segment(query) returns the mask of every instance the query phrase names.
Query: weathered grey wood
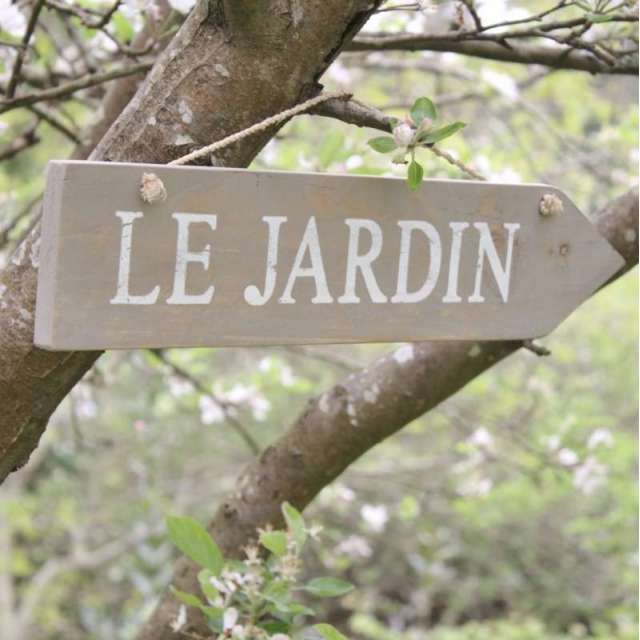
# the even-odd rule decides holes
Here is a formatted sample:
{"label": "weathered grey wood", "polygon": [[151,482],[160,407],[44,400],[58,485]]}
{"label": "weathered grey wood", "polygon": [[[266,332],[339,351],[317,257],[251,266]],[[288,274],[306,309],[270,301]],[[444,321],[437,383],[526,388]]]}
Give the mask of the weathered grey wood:
{"label": "weathered grey wood", "polygon": [[[50,163],[45,198],[35,332],[35,344],[48,349],[88,349],[183,346],[212,346],[462,339],[514,339],[544,336],[624,264],[622,259],[562,192],[545,185],[508,185],[463,181],[426,181],[416,194],[400,179],[112,163],[57,161]],[[398,278],[403,221],[423,221],[433,225],[441,246],[440,272],[432,292],[420,302],[399,302]],[[356,271],[355,304],[346,290],[350,228],[363,223],[381,231],[382,250],[370,266],[377,286],[366,287],[362,272]],[[211,217],[190,225],[187,249],[195,255],[210,247],[209,266],[191,260],[186,263],[186,296],[202,294],[213,284],[216,290],[207,304],[183,304],[189,298],[174,292],[179,213],[207,214]],[[321,260],[326,277],[327,291],[312,277],[297,278],[286,303],[280,302],[302,239],[314,216]],[[406,291],[420,290],[429,269],[438,262],[425,233],[413,230]],[[265,289],[268,225],[263,216],[288,218],[280,224],[274,295],[263,305],[249,304],[244,291],[254,284],[253,303]],[[155,304],[128,304],[124,289],[118,290],[124,223],[128,214],[115,215],[117,211],[143,214],[130,222],[131,240],[129,296],[143,296],[158,291]],[[143,203],[138,191],[143,172],[158,174],[169,194],[165,202]],[[468,223],[462,234],[456,303],[449,287],[453,232],[452,223]],[[486,254],[479,250],[484,228],[504,273],[501,287]],[[546,217],[539,214],[539,201],[546,194],[557,194],[564,206],[564,212]],[[367,254],[373,240],[370,231],[360,230],[358,254]],[[483,265],[479,302],[476,287],[479,256]],[[506,269],[509,244],[512,248],[511,269]],[[300,266],[310,267],[308,250]]]}

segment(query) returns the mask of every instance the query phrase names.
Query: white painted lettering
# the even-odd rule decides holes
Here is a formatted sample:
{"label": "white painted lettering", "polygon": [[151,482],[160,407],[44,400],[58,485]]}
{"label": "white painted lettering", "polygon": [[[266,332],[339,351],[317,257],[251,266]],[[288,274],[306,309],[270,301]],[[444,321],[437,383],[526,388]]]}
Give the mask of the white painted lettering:
{"label": "white painted lettering", "polygon": [[[279,300],[280,304],[291,304],[295,303],[292,293],[296,280],[301,277],[310,277],[315,280],[316,294],[311,300],[312,304],[331,303],[333,299],[329,291],[321,253],[315,217],[311,216],[309,220],[302,239],[284,291]],[[301,267],[308,251],[310,259],[311,267]]]}
{"label": "white painted lettering", "polygon": [[[360,219],[348,218],[344,221],[349,227],[350,231],[345,282],[345,292],[337,301],[342,304],[360,303],[360,299],[355,293],[357,272],[360,271],[372,302],[377,303],[387,303],[387,298],[380,289],[377,283],[371,267],[372,262],[379,256],[382,248],[383,240],[381,227],[373,221],[368,219]],[[359,255],[359,239],[361,229],[366,229],[371,237],[371,246],[366,253]]]}
{"label": "white painted lettering", "polygon": [[519,223],[504,223],[504,228],[508,231],[507,252],[504,267],[501,262],[494,243],[489,225],[484,222],[474,223],[474,227],[480,232],[479,249],[474,292],[468,299],[469,303],[482,303],[486,299],[481,295],[484,259],[487,258],[500,292],[503,302],[508,302],[511,272],[511,267],[515,232],[521,227]]}
{"label": "white painted lettering", "polygon": [[[397,223],[402,228],[399,262],[397,292],[391,299],[391,303],[417,303],[427,298],[432,292],[436,285],[440,273],[442,253],[440,237],[434,226],[428,222],[417,220],[402,220]],[[409,269],[412,233],[414,230],[422,232],[427,238],[429,242],[429,267],[426,279],[419,290],[412,292],[408,292]]]}
{"label": "white painted lettering", "polygon": [[202,294],[186,294],[186,285],[187,268],[190,263],[200,263],[205,270],[209,269],[211,249],[211,244],[206,244],[203,251],[195,252],[189,251],[189,228],[191,224],[202,223],[207,223],[212,230],[216,231],[217,215],[179,212],[171,215],[176,219],[178,226],[176,257],[176,262],[172,295],[166,300],[167,304],[179,305],[207,304],[211,302],[215,289],[213,285],[209,286]]}
{"label": "white painted lettering", "polygon": [[261,219],[266,222],[268,226],[268,247],[267,252],[264,293],[262,295],[256,285],[250,285],[245,288],[244,295],[245,301],[252,306],[260,306],[268,302],[273,294],[275,287],[277,274],[276,271],[278,252],[279,233],[281,225],[287,221],[287,217],[277,216],[265,216]]}
{"label": "white painted lettering", "polygon": [[150,305],[156,303],[159,293],[159,285],[155,286],[152,291],[144,295],[134,295],[129,292],[129,286],[131,262],[131,251],[133,224],[134,220],[143,217],[143,213],[139,211],[135,212],[131,211],[116,211],[115,214],[122,222],[117,288],[116,294],[110,301],[111,304],[133,305]]}
{"label": "white painted lettering", "polygon": [[443,299],[443,303],[458,303],[462,300],[457,291],[458,290],[459,268],[461,256],[462,238],[464,231],[469,225],[467,222],[451,222],[449,226],[452,232],[452,238],[449,268],[448,286],[447,291]]}

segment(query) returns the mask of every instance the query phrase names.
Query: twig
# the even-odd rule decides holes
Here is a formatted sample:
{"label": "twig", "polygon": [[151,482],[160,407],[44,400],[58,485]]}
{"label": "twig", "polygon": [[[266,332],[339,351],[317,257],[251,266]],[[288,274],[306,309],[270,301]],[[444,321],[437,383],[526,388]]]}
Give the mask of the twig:
{"label": "twig", "polygon": [[28,201],[18,212],[14,217],[10,219],[7,223],[0,227],[0,250],[9,242],[9,237],[12,232],[19,224],[23,219],[29,215],[34,205],[42,198],[40,194]]}
{"label": "twig", "polygon": [[112,80],[147,71],[152,66],[152,62],[144,62],[115,69],[104,73],[90,74],[81,77],[59,86],[5,100],[0,101],[0,114],[15,108],[29,106],[44,101],[59,99],[80,90],[101,84]]}
{"label": "twig", "polygon": [[44,0],[37,0],[31,14],[22,40],[22,44],[17,53],[14,63],[10,78],[7,85],[6,92],[7,99],[13,98],[20,76],[20,72],[26,55],[28,50],[29,42],[34,31],[41,11],[44,5]]}
{"label": "twig", "polygon": [[250,450],[252,454],[257,455],[261,452],[260,446],[243,424],[232,415],[230,410],[233,405],[219,398],[209,390],[205,384],[200,380],[181,367],[170,360],[162,350],[158,349],[148,349],[149,353],[157,360],[167,367],[176,375],[189,383],[203,395],[207,396],[213,400],[220,408],[224,414],[226,420],[241,438]]}
{"label": "twig", "polygon": [[[313,113],[327,117],[331,117],[357,126],[373,128],[390,133],[392,129],[392,119],[379,110],[368,106],[358,101],[352,99],[340,103],[329,101],[314,108]],[[445,160],[476,180],[487,180],[484,176],[454,157],[449,153],[433,145],[424,146],[435,155]]]}
{"label": "twig", "polygon": [[112,6],[104,13],[87,7],[80,7],[66,4],[57,0],[45,0],[47,6],[61,13],[78,18],[83,26],[90,29],[101,29],[107,25],[120,6],[122,0],[116,0]]}
{"label": "twig", "polygon": [[28,107],[30,111],[39,117],[39,118],[64,135],[76,144],[81,144],[82,142],[79,136],[64,124],[54,113],[42,106],[32,105]]}
{"label": "twig", "polygon": [[483,26],[480,17],[475,8],[472,0],[462,0],[462,2],[471,16],[474,23],[477,31],[479,32],[483,30]]}
{"label": "twig", "polygon": [[30,147],[36,144],[40,141],[36,133],[39,121],[37,121],[21,134],[15,137],[4,148],[0,149],[0,162],[2,162],[13,158],[20,153]]}
{"label": "twig", "polygon": [[347,373],[351,373],[360,369],[362,365],[350,360],[326,351],[320,351],[302,346],[294,345],[290,345],[282,348],[295,355],[311,359],[331,365]]}
{"label": "twig", "polygon": [[[345,48],[349,51],[437,51],[454,53],[503,62],[514,62],[526,64],[541,64],[554,69],[570,69],[592,73],[601,73],[627,75],[638,75],[638,62],[625,62],[620,60],[614,65],[604,62],[591,51],[585,51],[566,44],[561,47],[510,42],[506,45],[508,39],[502,36],[466,38],[461,38],[448,35],[425,36],[409,34],[394,35],[362,36],[354,40]],[[540,33],[530,33],[528,37],[544,35]],[[547,34],[543,36],[555,39]]]}
{"label": "twig", "polygon": [[446,151],[443,150],[433,145],[427,145],[423,147],[427,149],[435,155],[445,160],[476,180],[486,181],[488,179],[472,168],[466,165]]}
{"label": "twig", "polygon": [[530,339],[523,341],[522,347],[540,357],[550,356],[552,352],[544,346],[537,343]]}

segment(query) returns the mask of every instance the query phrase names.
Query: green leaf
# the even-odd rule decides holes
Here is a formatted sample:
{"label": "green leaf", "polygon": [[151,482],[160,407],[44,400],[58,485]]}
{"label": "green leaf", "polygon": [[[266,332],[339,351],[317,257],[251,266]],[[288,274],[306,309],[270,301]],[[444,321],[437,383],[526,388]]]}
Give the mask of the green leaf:
{"label": "green leaf", "polygon": [[306,616],[311,616],[316,615],[316,612],[312,609],[300,603],[296,602],[293,602],[288,605],[289,612],[295,616],[301,615]]}
{"label": "green leaf", "polygon": [[210,622],[215,621],[221,630],[222,624],[222,619],[224,614],[224,610],[223,608],[208,606],[199,607],[203,613],[208,617]]}
{"label": "green leaf", "polygon": [[423,168],[417,161],[413,160],[409,165],[407,173],[407,181],[410,188],[415,191],[419,186],[423,179],[424,173]]}
{"label": "green leaf", "polygon": [[260,536],[260,542],[264,547],[275,555],[281,557],[285,555],[287,550],[287,537],[284,531],[270,531],[268,532],[262,532]]}
{"label": "green leaf", "polygon": [[315,596],[324,598],[341,596],[353,590],[354,586],[350,583],[340,579],[331,577],[320,577],[312,580],[305,585],[304,589],[308,592]]}
{"label": "green leaf", "polygon": [[135,33],[134,28],[131,21],[125,17],[121,11],[117,11],[112,17],[110,23],[115,29],[116,35],[119,40],[126,42],[130,42]]}
{"label": "green leaf", "polygon": [[437,108],[431,100],[425,97],[421,97],[416,100],[412,107],[410,112],[411,118],[416,126],[420,126],[424,118],[429,118],[434,121],[438,118],[438,113]]}
{"label": "green leaf", "polygon": [[263,592],[263,598],[281,607],[286,607],[289,603],[291,599],[291,588],[288,582],[276,580],[269,583]]}
{"label": "green leaf", "polygon": [[381,136],[379,137],[373,138],[368,141],[369,146],[376,151],[380,153],[389,153],[395,150],[397,146],[393,138],[389,136]]}
{"label": "green leaf", "polygon": [[257,626],[262,629],[268,632],[269,634],[288,633],[290,625],[285,622],[276,620],[271,620],[263,622],[258,622]]}
{"label": "green leaf", "polygon": [[224,564],[224,559],[219,548],[203,526],[193,518],[188,517],[168,516],[167,523],[169,537],[175,546],[183,553],[199,565],[210,570],[217,577],[220,573]]}
{"label": "green leaf", "polygon": [[175,597],[183,603],[189,606],[200,608],[204,606],[200,599],[196,596],[190,593],[184,592],[177,589],[172,586],[171,590]]}
{"label": "green leaf", "polygon": [[299,550],[301,550],[306,540],[307,534],[303,517],[300,512],[287,502],[282,504],[282,512],[288,528],[292,533]]}
{"label": "green leaf", "polygon": [[314,629],[326,640],[347,640],[346,636],[345,636],[334,627],[332,625],[325,623],[322,623],[314,625]]}
{"label": "green leaf", "polygon": [[453,135],[458,131],[465,127],[467,123],[459,122],[455,122],[435,130],[430,131],[420,136],[419,141],[420,144],[434,144]]}

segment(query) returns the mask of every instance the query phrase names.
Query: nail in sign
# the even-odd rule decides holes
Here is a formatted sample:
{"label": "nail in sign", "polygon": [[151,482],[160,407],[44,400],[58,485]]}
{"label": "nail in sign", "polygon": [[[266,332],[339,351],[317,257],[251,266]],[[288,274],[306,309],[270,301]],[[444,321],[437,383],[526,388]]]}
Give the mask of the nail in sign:
{"label": "nail in sign", "polygon": [[[544,185],[509,185],[463,181],[426,181],[416,194],[408,190],[402,179],[92,162],[56,161],[49,163],[44,209],[35,332],[35,344],[48,349],[87,349],[436,340],[515,339],[544,336],[623,265],[623,260],[562,192]],[[138,191],[142,172],[157,173],[169,194],[164,202],[144,204]],[[559,197],[562,211],[550,216],[540,215],[540,200],[549,194]]]}

